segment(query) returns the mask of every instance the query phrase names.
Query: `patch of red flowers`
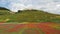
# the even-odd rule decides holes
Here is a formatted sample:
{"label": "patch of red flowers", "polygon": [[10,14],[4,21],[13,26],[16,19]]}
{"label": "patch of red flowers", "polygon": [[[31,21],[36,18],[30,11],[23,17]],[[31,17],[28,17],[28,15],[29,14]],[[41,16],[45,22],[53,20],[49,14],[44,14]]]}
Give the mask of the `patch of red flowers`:
{"label": "patch of red flowers", "polygon": [[[28,29],[30,28],[31,29],[31,28],[37,28],[37,29],[40,29],[43,33],[45,33],[45,34],[60,34],[60,30],[57,30],[57,29],[52,28],[51,26],[48,25],[52,25],[56,23],[38,23],[38,24],[35,23],[35,24],[31,24],[31,23],[30,24],[12,24],[12,25],[10,24],[9,27],[6,24],[5,26],[0,26],[0,27],[3,27],[6,28],[6,27],[10,29],[7,30],[4,30],[5,32],[18,32],[24,30],[26,28]],[[9,28],[10,26],[13,26],[12,28]],[[35,32],[38,32],[38,31],[35,31]],[[21,30],[21,29],[23,29]],[[29,30],[28,31],[29,31]],[[31,32],[31,31],[30,32]]]}

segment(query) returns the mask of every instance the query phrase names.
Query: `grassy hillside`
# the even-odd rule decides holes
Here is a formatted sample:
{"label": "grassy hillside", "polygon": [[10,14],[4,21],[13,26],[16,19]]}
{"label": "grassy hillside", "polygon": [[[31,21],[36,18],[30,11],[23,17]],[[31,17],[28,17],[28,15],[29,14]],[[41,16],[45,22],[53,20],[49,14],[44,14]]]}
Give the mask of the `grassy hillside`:
{"label": "grassy hillside", "polygon": [[[45,12],[41,10],[24,10],[19,12],[18,12],[14,14],[8,14],[10,13],[7,14],[0,15],[0,22],[1,22],[11,23],[9,22],[13,23],[11,22],[15,23],[28,22],[53,22],[60,23],[60,15],[52,14]],[[4,11],[6,11],[6,10],[3,10],[0,12]],[[7,12],[6,13],[9,11],[7,10]],[[3,12],[4,13],[6,12]]]}
{"label": "grassy hillside", "polygon": [[8,15],[10,10],[6,8],[2,7],[0,7],[0,15]]}

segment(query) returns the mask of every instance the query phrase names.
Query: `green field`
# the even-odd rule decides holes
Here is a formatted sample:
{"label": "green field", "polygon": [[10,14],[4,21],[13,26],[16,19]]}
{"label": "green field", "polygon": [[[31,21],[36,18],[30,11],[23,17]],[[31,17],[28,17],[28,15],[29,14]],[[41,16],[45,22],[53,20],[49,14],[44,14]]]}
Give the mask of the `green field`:
{"label": "green field", "polygon": [[23,10],[19,12],[13,13],[15,12],[9,13],[12,11],[4,10],[0,10],[0,22],[3,23],[13,23],[11,22],[15,23],[28,22],[51,22],[60,23],[60,15],[48,13],[41,10]]}

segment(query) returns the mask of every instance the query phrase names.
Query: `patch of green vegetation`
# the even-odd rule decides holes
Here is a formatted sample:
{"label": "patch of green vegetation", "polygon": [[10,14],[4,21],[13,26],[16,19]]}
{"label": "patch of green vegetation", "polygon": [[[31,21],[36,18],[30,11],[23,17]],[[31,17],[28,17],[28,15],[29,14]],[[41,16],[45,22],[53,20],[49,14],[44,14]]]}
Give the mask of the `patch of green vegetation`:
{"label": "patch of green vegetation", "polygon": [[[19,23],[24,22],[53,22],[60,23],[60,18],[59,17],[60,15],[55,14],[51,14],[43,11],[41,10],[23,10],[20,12],[14,13],[16,14],[11,14],[10,11],[6,10],[0,10],[1,13],[2,11],[2,15],[0,15],[0,22],[8,22],[6,23],[14,22],[12,23],[17,22]],[[7,20],[8,19],[10,20]]]}

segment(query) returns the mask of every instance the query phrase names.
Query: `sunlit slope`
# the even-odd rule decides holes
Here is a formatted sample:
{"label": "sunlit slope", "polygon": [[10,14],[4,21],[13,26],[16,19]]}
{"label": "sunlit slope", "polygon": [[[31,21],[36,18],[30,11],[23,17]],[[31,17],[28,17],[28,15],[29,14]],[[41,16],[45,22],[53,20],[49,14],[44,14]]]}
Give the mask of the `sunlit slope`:
{"label": "sunlit slope", "polygon": [[[17,23],[24,22],[54,22],[59,23],[60,21],[60,15],[55,14],[51,14],[43,11],[41,10],[25,10],[18,12],[14,14],[10,14],[12,13],[8,14],[0,15],[0,19],[2,19],[0,21],[3,22],[12,22],[14,23],[17,22],[15,23],[19,22]],[[7,10],[7,12],[8,12],[8,11]]]}
{"label": "sunlit slope", "polygon": [[13,15],[13,16],[9,18],[13,19],[10,21],[22,22],[60,22],[60,18],[58,18],[59,16],[60,15],[50,14],[49,13],[37,10],[36,11],[32,10],[25,10],[21,12]]}

